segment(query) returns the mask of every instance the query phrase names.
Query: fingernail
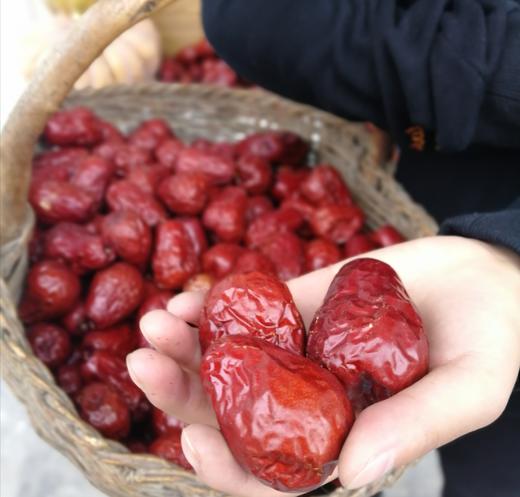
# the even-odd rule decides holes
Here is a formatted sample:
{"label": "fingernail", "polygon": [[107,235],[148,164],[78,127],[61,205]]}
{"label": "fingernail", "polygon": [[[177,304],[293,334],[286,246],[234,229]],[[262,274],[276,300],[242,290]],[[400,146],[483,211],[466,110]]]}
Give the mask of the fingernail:
{"label": "fingernail", "polygon": [[131,353],[127,355],[126,360],[126,364],[131,378],[134,383],[141,388],[141,381],[137,373],[136,374],[136,369],[138,369],[136,366],[136,359],[134,355],[134,353]]}
{"label": "fingernail", "polygon": [[186,458],[197,473],[198,468],[200,465],[200,457],[197,451],[194,447],[188,435],[183,430],[181,441],[182,449]]}
{"label": "fingernail", "polygon": [[390,450],[369,459],[362,470],[347,484],[347,489],[356,489],[367,485],[384,476],[393,469],[395,462],[395,451]]}

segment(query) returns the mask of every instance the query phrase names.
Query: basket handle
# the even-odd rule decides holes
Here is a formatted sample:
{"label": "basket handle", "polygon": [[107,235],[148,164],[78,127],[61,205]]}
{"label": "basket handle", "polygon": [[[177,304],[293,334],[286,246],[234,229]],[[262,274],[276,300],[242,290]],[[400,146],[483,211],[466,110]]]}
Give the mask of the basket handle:
{"label": "basket handle", "polygon": [[34,147],[50,115],[56,111],[71,89],[76,81],[96,58],[114,39],[128,28],[147,17],[153,12],[169,4],[175,0],[98,0],[79,20],[64,42],[54,47],[49,56],[40,64],[34,77],[12,111],[2,133],[0,153],[0,219],[1,223],[0,236],[0,246],[16,238],[26,217],[28,189],[31,172],[31,163]]}

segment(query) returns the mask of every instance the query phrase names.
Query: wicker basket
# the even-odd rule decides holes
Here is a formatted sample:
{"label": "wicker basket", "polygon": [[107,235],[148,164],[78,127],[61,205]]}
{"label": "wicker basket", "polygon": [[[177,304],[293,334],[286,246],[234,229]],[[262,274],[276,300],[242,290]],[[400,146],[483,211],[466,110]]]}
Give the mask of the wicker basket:
{"label": "wicker basket", "polygon": [[[329,161],[338,166],[351,186],[357,201],[367,214],[370,226],[391,222],[410,238],[434,234],[436,225],[423,209],[415,204],[378,162],[373,145],[373,135],[363,126],[350,123],[309,107],[295,104],[263,92],[232,90],[200,86],[151,85],[132,87],[118,86],[95,91],[87,90],[67,95],[76,79],[105,45],[130,25],[145,17],[156,8],[167,4],[169,0],[101,0],[83,17],[79,27],[65,46],[60,47],[40,68],[36,77],[17,105],[3,131],[1,153],[1,278],[0,282],[2,373],[15,394],[26,404],[30,418],[38,434],[74,462],[93,484],[111,496],[132,497],[178,497],[199,496],[214,497],[223,495],[206,487],[194,475],[152,456],[130,454],[121,444],[106,439],[79,418],[71,401],[56,385],[50,372],[32,353],[25,338],[24,329],[17,317],[16,306],[27,267],[27,245],[33,222],[33,215],[26,201],[32,156],[35,144],[48,116],[61,106],[85,105],[123,128],[130,128],[147,117],[158,116],[168,120],[182,138],[207,137],[222,139],[235,139],[255,130],[267,128],[289,129],[312,142],[315,160]],[[367,497],[394,481],[401,474],[400,469],[372,486],[353,492],[337,489],[333,496]]]}

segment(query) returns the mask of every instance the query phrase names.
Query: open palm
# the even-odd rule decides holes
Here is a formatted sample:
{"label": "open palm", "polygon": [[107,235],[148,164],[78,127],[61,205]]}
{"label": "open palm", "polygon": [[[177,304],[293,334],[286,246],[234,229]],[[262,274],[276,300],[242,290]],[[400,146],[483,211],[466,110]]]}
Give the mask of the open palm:
{"label": "open palm", "polygon": [[[398,272],[423,318],[430,345],[430,372],[418,382],[394,396],[367,408],[358,417],[342,449],[337,468],[331,479],[339,475],[343,485],[354,488],[368,484],[393,468],[410,462],[431,450],[494,421],[505,408],[520,368],[520,310],[517,305],[520,292],[520,259],[514,254],[476,241],[453,237],[434,237],[409,242],[365,254],[387,262]],[[210,486],[237,496],[258,497],[294,496],[275,491],[260,483],[235,462],[220,432],[213,412],[199,380],[200,351],[196,326],[205,295],[194,293],[183,293],[171,300],[167,311],[154,311],[142,318],[141,329],[155,349],[139,349],[127,358],[132,378],[156,407],[191,424],[183,432],[183,448],[199,477]],[[289,287],[307,326],[320,305],[331,281],[343,263],[290,280]]]}

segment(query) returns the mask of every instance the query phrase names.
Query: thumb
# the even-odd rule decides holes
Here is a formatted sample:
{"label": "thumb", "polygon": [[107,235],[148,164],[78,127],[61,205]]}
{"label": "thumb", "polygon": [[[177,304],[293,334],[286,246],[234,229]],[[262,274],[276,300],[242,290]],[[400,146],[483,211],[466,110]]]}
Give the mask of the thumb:
{"label": "thumb", "polygon": [[395,468],[408,464],[430,451],[462,435],[487,425],[499,416],[507,404],[507,386],[500,385],[500,380],[485,372],[476,358],[467,357],[451,362],[432,371],[418,382],[388,399],[370,406],[359,415],[343,447],[339,461],[339,473],[342,484],[348,488],[357,488],[370,484]]}

